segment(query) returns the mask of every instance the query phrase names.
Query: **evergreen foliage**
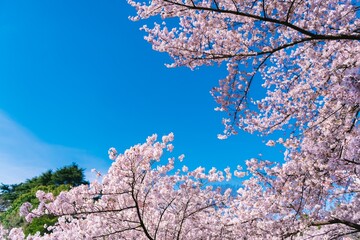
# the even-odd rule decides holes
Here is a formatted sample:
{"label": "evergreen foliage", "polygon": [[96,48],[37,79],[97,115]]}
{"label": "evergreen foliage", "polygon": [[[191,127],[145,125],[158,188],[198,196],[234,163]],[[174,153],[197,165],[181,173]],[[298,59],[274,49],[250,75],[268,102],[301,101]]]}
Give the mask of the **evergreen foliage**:
{"label": "evergreen foliage", "polygon": [[39,189],[45,192],[50,192],[57,196],[63,191],[67,191],[72,187],[78,186],[82,184],[89,184],[85,180],[84,169],[80,168],[77,164],[73,163],[74,164],[57,169],[54,173],[52,170],[48,170],[40,175],[27,180],[24,182],[17,184],[0,184],[0,221],[3,226],[8,229],[16,227],[22,227],[26,235],[38,232],[42,234],[47,231],[44,227],[44,225],[51,226],[57,221],[57,217],[48,215],[38,218],[30,223],[27,223],[24,218],[19,215],[19,209],[24,202],[28,202],[32,204],[32,206],[37,207],[40,201],[36,197],[36,193]]}

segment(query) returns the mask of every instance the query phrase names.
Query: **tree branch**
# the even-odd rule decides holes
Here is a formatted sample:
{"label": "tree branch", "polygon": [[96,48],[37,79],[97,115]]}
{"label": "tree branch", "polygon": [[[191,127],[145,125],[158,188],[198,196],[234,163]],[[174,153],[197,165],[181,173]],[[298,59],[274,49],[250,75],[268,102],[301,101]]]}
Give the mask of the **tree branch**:
{"label": "tree branch", "polygon": [[251,19],[263,21],[277,24],[285,26],[298,32],[317,40],[360,40],[360,35],[346,35],[342,34],[338,35],[326,35],[313,33],[305,29],[288,22],[264,16],[260,16],[248,13],[238,11],[223,9],[216,9],[209,7],[192,6],[180,3],[174,2],[170,0],[164,0],[164,2],[187,8],[188,9],[203,11],[209,11],[213,12],[230,14],[240,16],[247,17]]}
{"label": "tree branch", "polygon": [[359,232],[360,232],[360,224],[359,224],[345,220],[342,220],[337,218],[333,218],[333,219],[326,221],[320,221],[311,223],[311,226],[320,226],[336,224],[342,224],[355,229]]}

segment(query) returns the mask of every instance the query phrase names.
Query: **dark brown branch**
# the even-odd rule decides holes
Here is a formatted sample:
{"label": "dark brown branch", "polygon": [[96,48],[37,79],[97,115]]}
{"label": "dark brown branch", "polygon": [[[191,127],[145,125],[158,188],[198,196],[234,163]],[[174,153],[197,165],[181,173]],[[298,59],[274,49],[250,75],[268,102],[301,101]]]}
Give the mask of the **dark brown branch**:
{"label": "dark brown branch", "polygon": [[217,204],[209,204],[211,205],[207,205],[196,210],[187,215],[186,217],[189,217],[208,208],[213,207],[217,206],[215,205]]}
{"label": "dark brown branch", "polygon": [[[238,57],[253,57],[260,56],[268,54],[272,54],[279,51],[296,45],[301,43],[306,42],[317,40],[317,39],[309,37],[310,38],[304,38],[290,43],[284,44],[276,48],[267,51],[253,52],[248,53],[232,54],[216,54],[204,52],[203,54],[207,55],[212,57],[198,58],[194,58],[194,60],[200,60],[207,59],[211,60],[222,59]],[[197,52],[186,49],[181,49],[191,52]]]}
{"label": "dark brown branch", "polygon": [[217,0],[215,0],[213,1],[215,5],[217,10],[219,10],[219,6],[217,2],[215,1]]}
{"label": "dark brown branch", "polygon": [[180,240],[180,237],[182,229],[183,224],[186,218],[186,212],[189,204],[191,200],[191,197],[186,203],[185,208],[183,214],[183,216],[180,223],[179,230],[177,236],[177,238],[175,239]]}
{"label": "dark brown branch", "polygon": [[159,229],[161,221],[162,221],[162,218],[166,211],[171,205],[175,199],[174,197],[167,205],[163,210],[161,214],[160,213],[160,217],[155,231],[154,238],[155,239],[156,239],[157,233]]}
{"label": "dark brown branch", "polygon": [[246,99],[252,83],[255,76],[258,71],[272,54],[271,52],[258,66],[255,70],[255,72],[251,77],[249,81],[246,86],[245,91],[244,89],[244,94],[241,98],[237,105],[235,113],[233,118],[233,122],[234,124],[237,119],[237,115],[240,107],[244,100],[245,99]]}
{"label": "dark brown branch", "polygon": [[103,238],[107,237],[111,235],[118,234],[126,231],[137,230],[140,226],[139,224],[138,226],[132,227],[127,228],[123,229],[113,232],[106,234],[101,235],[93,237],[93,239]]}
{"label": "dark brown branch", "polygon": [[333,218],[333,219],[327,221],[323,221],[315,222],[311,223],[311,226],[320,226],[329,225],[338,224],[342,224],[355,229],[359,232],[360,232],[360,225],[356,223],[345,220],[342,220],[337,218]]}
{"label": "dark brown branch", "polygon": [[296,0],[293,0],[290,5],[288,10],[285,22],[289,22],[290,15],[292,11],[292,7],[293,7]]}
{"label": "dark brown branch", "polygon": [[[265,0],[262,0],[262,5],[263,13],[264,17],[267,17],[267,15],[265,7]],[[239,11],[238,10],[238,12],[239,12]]]}
{"label": "dark brown branch", "polygon": [[119,209],[114,209],[100,210],[88,211],[78,212],[66,214],[67,213],[59,214],[53,213],[53,215],[57,217],[66,216],[76,216],[86,214],[92,214],[107,213],[120,212],[131,209],[135,208],[135,206],[128,206],[130,207],[126,207]]}
{"label": "dark brown branch", "polygon": [[356,162],[356,161],[343,158],[341,160],[352,164],[359,165],[360,165],[360,162]]}
{"label": "dark brown branch", "polygon": [[131,195],[133,200],[135,204],[136,211],[140,224],[140,225],[144,232],[147,238],[151,240],[154,240],[149,233],[146,227],[144,221],[143,223],[142,215],[140,211],[140,208],[138,204],[138,200],[136,195],[134,191],[134,186],[132,186],[132,193]]}
{"label": "dark brown branch", "polygon": [[312,39],[323,40],[360,40],[360,35],[342,35],[344,34],[336,35],[326,35],[313,33],[307,30],[285,21],[280,20],[268,17],[264,17],[248,13],[231,10],[223,9],[215,9],[210,7],[190,6],[185,4],[174,2],[170,0],[164,0],[165,2],[179,6],[194,10],[205,11],[209,11],[213,12],[230,14],[240,16],[247,17],[253,19],[277,24],[285,26],[296,31],[312,38]]}

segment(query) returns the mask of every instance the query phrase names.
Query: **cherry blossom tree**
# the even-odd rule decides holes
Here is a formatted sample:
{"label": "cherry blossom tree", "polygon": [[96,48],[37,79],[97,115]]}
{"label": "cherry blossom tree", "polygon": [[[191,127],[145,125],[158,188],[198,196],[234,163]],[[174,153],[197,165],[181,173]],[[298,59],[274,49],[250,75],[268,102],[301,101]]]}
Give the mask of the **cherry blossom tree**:
{"label": "cherry blossom tree", "polygon": [[[221,138],[237,133],[236,126],[250,132],[259,131],[263,133],[269,133],[288,126],[294,131],[303,131],[311,125],[318,125],[335,114],[349,113],[351,119],[357,116],[359,84],[359,62],[360,21],[357,16],[359,8],[350,1],[238,1],[221,1],[217,0],[205,1],[186,1],[156,0],[147,5],[132,1],[128,2],[137,9],[138,16],[131,18],[136,20],[158,15],[165,19],[177,17],[180,25],[169,30],[165,21],[161,25],[157,24],[151,29],[146,24],[143,28],[148,34],[146,40],[150,42],[155,50],[168,52],[175,62],[169,67],[186,66],[193,68],[199,66],[226,62],[229,73],[227,77],[220,81],[220,85],[211,91],[219,106],[217,110],[229,113],[229,118],[224,119],[225,131]],[[250,86],[257,83],[267,89],[267,95],[262,101],[249,98]],[[256,78],[257,74],[262,77],[262,81]]]}
{"label": "cherry blossom tree", "polygon": [[[150,42],[155,50],[169,53],[175,62],[168,67],[186,66],[193,68],[203,65],[226,62],[229,73],[227,77],[219,82],[219,87],[213,88],[212,93],[219,106],[216,110],[228,112],[229,117],[224,119],[225,131],[221,138],[237,133],[236,126],[250,132],[258,131],[268,133],[286,126],[302,131],[312,123],[316,125],[336,113],[347,112],[353,117],[357,112],[359,85],[359,61],[360,21],[357,17],[359,9],[351,0],[337,1],[333,0],[319,1],[312,0],[302,1],[289,1],[255,0],[249,1],[219,0],[189,1],[173,0],[152,0],[149,5],[130,0],[129,3],[137,9],[137,16],[131,19],[136,20],[159,15],[164,19],[179,18],[178,27],[168,28],[165,21],[151,28],[145,25],[143,29],[149,34],[145,39]],[[257,83],[267,89],[267,95],[262,101],[249,98],[250,86]]]}
{"label": "cherry blossom tree", "polygon": [[63,192],[56,198],[50,193],[38,191],[36,195],[40,202],[39,206],[33,210],[30,203],[24,203],[20,210],[22,215],[29,221],[45,214],[59,217],[58,222],[53,226],[46,227],[50,233],[42,235],[27,236],[18,228],[12,229],[8,235],[10,239],[71,239],[209,239],[226,239],[233,238],[232,224],[227,220],[232,217],[228,212],[228,206],[231,199],[231,190],[226,190],[223,194],[220,188],[214,189],[206,183],[213,182],[218,182],[231,177],[228,168],[225,172],[211,169],[207,175],[204,168],[200,167],[190,172],[185,165],[181,170],[174,170],[175,161],[181,161],[184,156],[179,156],[177,160],[173,158],[169,158],[166,164],[160,164],[159,161],[165,150],[171,151],[173,147],[171,143],[173,134],[163,137],[161,142],[156,142],[156,135],[150,136],[144,144],[136,145],[119,155],[113,147],[109,151],[109,155],[114,161],[107,174],[102,177],[102,181],[95,181],[90,184],[76,187],[67,192]]}
{"label": "cherry blossom tree", "polygon": [[[223,120],[226,129],[218,137],[223,140],[241,129],[251,133],[257,132],[264,135],[280,132],[286,133],[285,137],[269,141],[268,146],[279,144],[286,148],[285,163],[280,164],[252,159],[247,164],[254,177],[246,182],[230,207],[238,210],[237,230],[248,229],[248,236],[284,238],[302,237],[307,238],[333,238],[360,233],[360,206],[359,202],[360,180],[360,131],[359,127],[360,95],[360,37],[359,2],[350,0],[282,0],[155,0],[145,3],[129,0],[130,4],[138,10],[133,20],[145,19],[159,15],[164,21],[151,27],[144,25],[143,30],[148,34],[145,38],[155,50],[168,53],[174,61],[169,67],[186,66],[193,69],[201,65],[226,64],[228,73],[211,92],[219,106],[215,109],[228,114]],[[262,99],[255,99],[251,93],[261,87],[267,91]]]}
{"label": "cherry blossom tree", "polygon": [[[115,161],[101,181],[73,188],[55,198],[51,195],[40,191],[36,194],[41,203],[35,210],[28,204],[23,204],[22,213],[28,220],[44,214],[59,216],[59,223],[47,229],[51,232],[43,236],[27,236],[28,239],[268,239],[355,239],[360,237],[360,133],[359,124],[360,98],[360,26],[358,1],[349,0],[283,0],[243,0],[155,0],[145,3],[129,0],[130,4],[136,8],[137,14],[132,20],[161,16],[163,23],[142,27],[147,33],[146,40],[150,42],[155,50],[169,53],[174,61],[169,67],[186,66],[193,69],[203,65],[226,64],[229,73],[211,92],[219,106],[217,110],[225,113],[224,132],[218,136],[223,139],[238,133],[239,129],[252,133],[276,136],[279,131],[285,136],[268,141],[267,146],[283,145],[286,149],[283,163],[254,159],[246,160],[247,170],[242,173],[240,168],[232,173],[237,176],[249,175],[234,196],[229,189],[224,193],[211,187],[207,182],[229,179],[232,174],[228,168],[221,172],[213,168],[207,173],[200,167],[190,172],[185,165],[181,170],[174,169],[175,158],[170,158],[164,166],[158,163],[165,149],[172,150],[172,133],[157,143],[154,136],[141,145],[137,145],[119,155],[111,148],[109,154]],[[11,239],[21,239],[25,237],[20,229],[12,229],[7,236]],[[252,92],[258,90],[260,86],[266,89],[266,95],[261,99],[254,98]]]}

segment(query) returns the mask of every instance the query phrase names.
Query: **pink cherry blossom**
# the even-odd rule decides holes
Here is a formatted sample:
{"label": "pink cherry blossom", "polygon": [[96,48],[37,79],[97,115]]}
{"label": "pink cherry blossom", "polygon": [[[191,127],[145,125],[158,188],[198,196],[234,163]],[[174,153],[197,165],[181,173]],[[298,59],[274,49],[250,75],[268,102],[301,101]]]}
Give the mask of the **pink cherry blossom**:
{"label": "pink cherry blossom", "polygon": [[[282,145],[285,149],[283,161],[273,162],[252,158],[246,161],[246,172],[239,168],[233,172],[235,176],[244,178],[239,189],[235,191],[221,189],[221,181],[230,180],[232,174],[229,168],[219,172],[215,167],[208,170],[200,166],[191,171],[186,166],[178,170],[175,158],[170,158],[161,165],[160,160],[165,150],[172,150],[173,133],[163,137],[159,143],[155,134],[147,138],[145,143],[136,145],[119,155],[113,147],[109,151],[109,157],[115,161],[100,181],[94,181],[88,186],[79,186],[61,194],[55,199],[41,192],[37,194],[40,202],[39,206],[28,213],[26,219],[30,220],[43,214],[51,214],[59,217],[58,222],[50,228],[51,232],[42,236],[27,236],[28,239],[331,239],[360,239],[360,127],[359,123],[360,103],[360,36],[359,3],[352,0],[306,0],[302,1],[254,0],[152,0],[148,2],[129,0],[129,4],[136,9],[137,14],[132,20],[160,17],[162,22],[150,26],[144,25],[142,29],[147,34],[145,38],[156,51],[167,52],[173,60],[169,67],[185,66],[194,69],[200,66],[216,64],[226,66],[228,74],[211,91],[220,114],[224,114],[224,130],[217,138],[226,139],[242,130],[263,135],[277,135],[267,145]],[[12,239],[24,239],[21,229],[13,229],[8,233],[0,228],[0,233]],[[264,87],[264,97],[253,93]],[[31,209],[26,203],[22,208],[23,214]],[[178,161],[184,160],[184,155],[180,155]]]}

